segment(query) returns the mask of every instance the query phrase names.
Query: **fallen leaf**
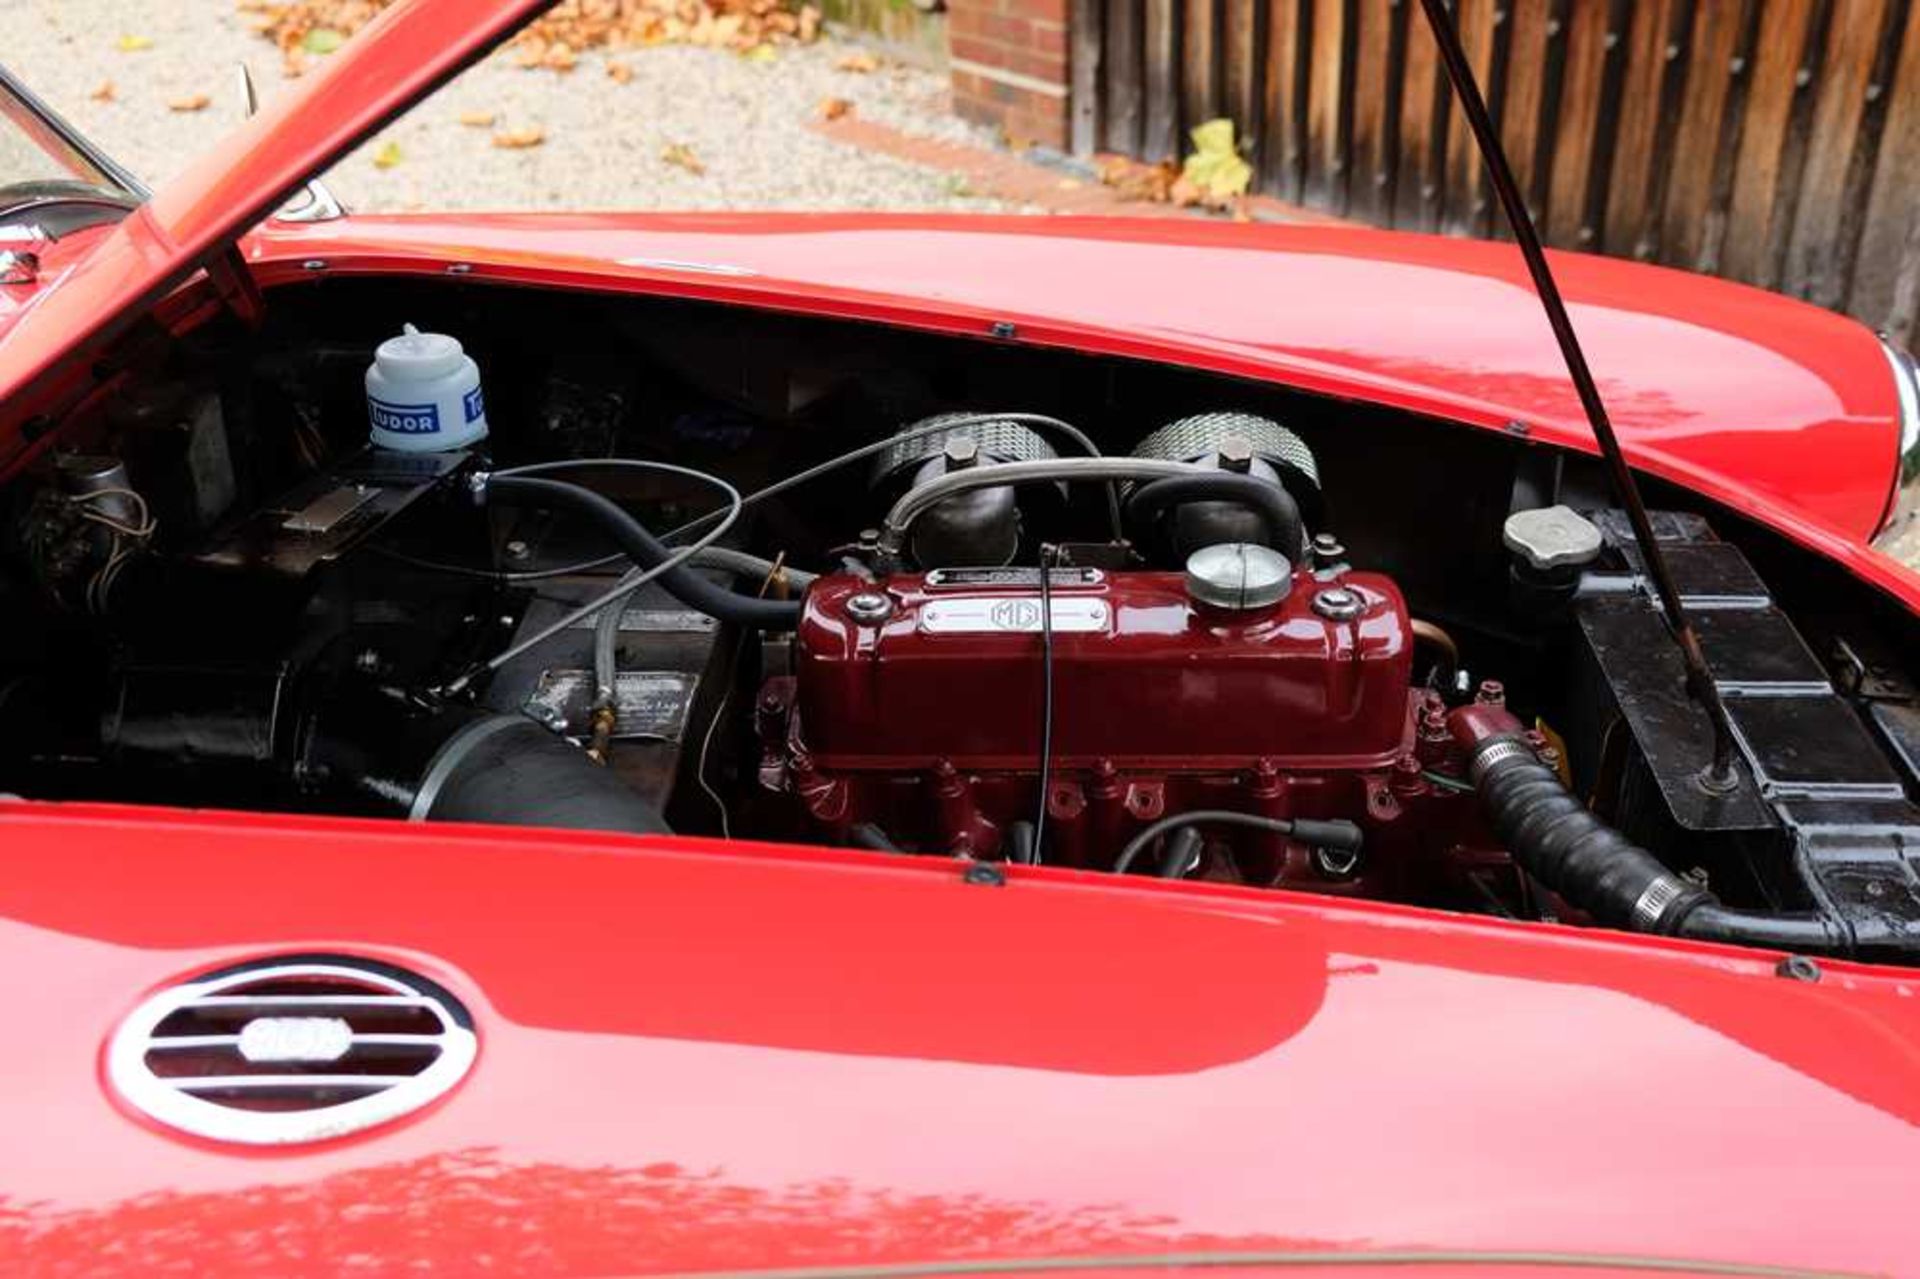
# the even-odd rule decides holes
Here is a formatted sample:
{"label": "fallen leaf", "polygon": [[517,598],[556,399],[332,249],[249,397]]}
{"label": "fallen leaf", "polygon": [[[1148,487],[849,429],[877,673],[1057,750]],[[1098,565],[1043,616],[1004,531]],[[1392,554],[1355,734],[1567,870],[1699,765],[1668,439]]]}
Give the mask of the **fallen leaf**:
{"label": "fallen leaf", "polygon": [[549,45],[541,59],[539,65],[547,69],[563,73],[572,71],[577,63],[577,55],[573,47],[564,41],[558,41]]}
{"label": "fallen leaf", "polygon": [[540,126],[529,126],[520,129],[504,131],[494,134],[491,141],[494,147],[504,149],[526,149],[542,145],[544,141],[544,129]]}
{"label": "fallen leaf", "polygon": [[116,46],[119,51],[125,53],[142,51],[152,47],[153,41],[148,37],[132,34],[122,34],[116,42]]}
{"label": "fallen leaf", "polygon": [[169,110],[178,113],[189,113],[201,111],[210,104],[210,96],[204,93],[194,93],[169,100],[167,104]]}
{"label": "fallen leaf", "polygon": [[762,64],[774,62],[777,58],[777,52],[771,44],[761,43],[745,50],[742,55],[747,61]]}
{"label": "fallen leaf", "polygon": [[696,176],[703,175],[707,170],[689,145],[681,143],[669,143],[661,152],[662,161],[680,168]]}
{"label": "fallen leaf", "polygon": [[308,29],[300,43],[305,52],[323,56],[335,52],[345,41],[345,35],[338,30],[330,27],[319,26]]}
{"label": "fallen leaf", "polygon": [[878,58],[868,50],[860,50],[843,56],[835,64],[835,68],[841,71],[859,74],[866,74],[876,71],[880,65]]}
{"label": "fallen leaf", "polygon": [[114,100],[116,95],[116,87],[111,78],[103,81],[88,95],[91,100],[101,102],[110,102]]}
{"label": "fallen leaf", "polygon": [[1097,176],[1103,185],[1113,188],[1122,200],[1165,203],[1172,199],[1172,190],[1179,176],[1179,170],[1171,161],[1149,164],[1123,155],[1103,154],[1094,157]]}
{"label": "fallen leaf", "polygon": [[829,97],[820,101],[817,108],[820,118],[826,121],[832,121],[840,119],[853,111],[854,104],[845,98]]}
{"label": "fallen leaf", "polygon": [[622,84],[630,82],[634,74],[630,65],[623,61],[609,61],[606,65],[607,74],[615,83]]}
{"label": "fallen leaf", "polygon": [[1181,172],[1181,181],[1192,189],[1198,201],[1215,208],[1226,208],[1249,189],[1252,176],[1252,167],[1235,149],[1233,120],[1218,117],[1196,126],[1189,133],[1196,151],[1185,159]]}
{"label": "fallen leaf", "polygon": [[388,140],[377,148],[372,158],[372,162],[376,168],[384,170],[397,166],[403,158],[402,149],[396,141]]}
{"label": "fallen leaf", "polygon": [[1056,184],[1056,188],[1061,191],[1072,191],[1080,189],[1083,185],[1081,181],[1074,178],[1069,177],[1060,179]]}
{"label": "fallen leaf", "polygon": [[811,43],[818,37],[822,18],[821,11],[814,5],[809,3],[802,6],[799,12],[798,28],[796,34],[801,43]]}
{"label": "fallen leaf", "polygon": [[457,118],[460,125],[471,128],[489,128],[495,123],[497,116],[496,112],[474,110],[463,112]]}

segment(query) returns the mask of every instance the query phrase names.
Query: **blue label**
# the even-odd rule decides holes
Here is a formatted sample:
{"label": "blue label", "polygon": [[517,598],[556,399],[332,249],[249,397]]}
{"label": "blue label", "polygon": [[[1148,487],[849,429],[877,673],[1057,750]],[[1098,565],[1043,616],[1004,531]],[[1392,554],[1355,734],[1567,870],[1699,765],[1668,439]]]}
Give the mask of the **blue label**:
{"label": "blue label", "polygon": [[393,433],[421,435],[437,433],[441,428],[436,404],[396,405],[369,396],[370,419],[374,427]]}
{"label": "blue label", "polygon": [[463,396],[464,421],[470,424],[480,419],[484,413],[481,388],[477,386]]}

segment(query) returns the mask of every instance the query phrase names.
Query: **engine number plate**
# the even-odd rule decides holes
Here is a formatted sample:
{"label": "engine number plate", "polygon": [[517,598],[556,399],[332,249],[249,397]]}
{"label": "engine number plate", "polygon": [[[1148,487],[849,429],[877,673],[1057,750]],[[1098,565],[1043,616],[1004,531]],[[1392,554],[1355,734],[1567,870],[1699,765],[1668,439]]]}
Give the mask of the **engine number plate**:
{"label": "engine number plate", "polygon": [[[918,614],[918,630],[930,634],[1039,633],[1042,629],[1042,603],[1037,593],[1031,595],[944,597],[923,605]],[[1057,633],[1092,633],[1106,630],[1111,612],[1105,600],[1084,597],[1066,596],[1051,599],[1051,629]]]}

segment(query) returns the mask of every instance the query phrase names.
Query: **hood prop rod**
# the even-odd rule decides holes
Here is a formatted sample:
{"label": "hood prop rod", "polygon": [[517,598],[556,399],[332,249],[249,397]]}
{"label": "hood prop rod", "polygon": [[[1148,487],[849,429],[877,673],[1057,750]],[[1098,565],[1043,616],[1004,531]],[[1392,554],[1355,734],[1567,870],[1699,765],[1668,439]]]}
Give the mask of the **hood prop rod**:
{"label": "hood prop rod", "polygon": [[1464,50],[1446,0],[1420,0],[1448,76],[1531,277],[1608,470],[1613,489],[1628,513],[1637,546],[1685,665],[1688,691],[1707,713],[1713,732],[1713,757],[1695,778],[1698,785],[1709,793],[1724,794],[1736,789],[1740,781],[1734,765],[1734,739],[1729,716],[1650,522],[1641,493],[1620,444],[1548,262],[1537,229],[1528,210]]}

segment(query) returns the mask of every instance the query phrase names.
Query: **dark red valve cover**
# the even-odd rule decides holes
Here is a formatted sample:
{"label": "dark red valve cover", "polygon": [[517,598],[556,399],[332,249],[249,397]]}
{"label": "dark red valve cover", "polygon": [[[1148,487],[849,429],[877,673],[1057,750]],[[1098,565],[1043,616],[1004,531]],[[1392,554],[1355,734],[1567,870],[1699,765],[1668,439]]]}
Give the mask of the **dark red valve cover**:
{"label": "dark red valve cover", "polygon": [[[1101,759],[1136,768],[1239,768],[1262,758],[1289,769],[1376,767],[1387,764],[1407,743],[1412,638],[1405,602],[1390,579],[1371,573],[1346,573],[1337,584],[1358,596],[1361,611],[1349,620],[1332,620],[1314,611],[1314,596],[1329,585],[1300,570],[1285,601],[1255,612],[1227,613],[1190,602],[1180,573],[1073,571],[1073,583],[1062,570],[1052,590],[1055,766],[1088,768]],[[877,583],[844,574],[821,578],[809,592],[796,642],[797,711],[793,745],[824,770],[918,770],[943,760],[971,769],[1031,769],[1036,763],[1044,690],[1036,571],[1009,569],[898,575]],[[875,612],[875,595],[886,600],[885,617],[861,621]]]}

